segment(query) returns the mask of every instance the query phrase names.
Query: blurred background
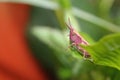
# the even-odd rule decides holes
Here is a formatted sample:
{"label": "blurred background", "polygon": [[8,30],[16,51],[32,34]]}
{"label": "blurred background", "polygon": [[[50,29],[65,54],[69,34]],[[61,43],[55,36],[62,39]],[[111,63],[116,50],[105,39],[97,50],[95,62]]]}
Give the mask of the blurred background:
{"label": "blurred background", "polygon": [[109,34],[117,33],[120,32],[120,0],[0,0],[0,37],[1,35],[0,42],[0,80],[119,80],[120,78],[120,72],[116,69],[104,66],[97,65],[90,62],[91,61],[86,61],[82,59],[82,57],[78,54],[72,51],[67,49],[69,45],[69,31],[65,24],[66,23],[68,22],[68,18],[70,18],[72,26],[79,32],[84,36],[87,37],[89,43],[92,44],[98,41],[103,37]]}

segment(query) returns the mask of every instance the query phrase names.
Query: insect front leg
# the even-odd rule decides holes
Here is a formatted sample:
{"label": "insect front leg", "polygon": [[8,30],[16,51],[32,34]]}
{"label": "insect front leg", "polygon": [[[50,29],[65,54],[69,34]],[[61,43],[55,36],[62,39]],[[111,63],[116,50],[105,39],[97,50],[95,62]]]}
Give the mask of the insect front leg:
{"label": "insect front leg", "polygon": [[77,46],[78,50],[82,53],[83,57],[83,58],[87,58],[91,56],[84,50],[84,49],[79,46]]}
{"label": "insect front leg", "polygon": [[66,50],[69,51],[67,50],[71,48],[71,47],[76,45],[77,44],[73,43],[69,45]]}

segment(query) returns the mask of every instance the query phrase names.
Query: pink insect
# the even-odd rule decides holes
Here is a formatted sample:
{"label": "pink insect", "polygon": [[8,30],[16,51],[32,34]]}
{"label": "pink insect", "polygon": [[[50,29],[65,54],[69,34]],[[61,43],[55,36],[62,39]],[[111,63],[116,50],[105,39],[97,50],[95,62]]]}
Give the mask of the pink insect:
{"label": "pink insect", "polygon": [[81,44],[85,45],[89,45],[87,41],[79,34],[78,35],[78,31],[77,33],[74,28],[73,28],[71,24],[70,19],[68,19],[69,23],[70,24],[66,24],[70,31],[69,37],[70,43],[72,45],[69,45],[76,48],[78,52],[82,53],[82,56],[85,58],[89,58],[90,57],[89,53],[80,46]]}

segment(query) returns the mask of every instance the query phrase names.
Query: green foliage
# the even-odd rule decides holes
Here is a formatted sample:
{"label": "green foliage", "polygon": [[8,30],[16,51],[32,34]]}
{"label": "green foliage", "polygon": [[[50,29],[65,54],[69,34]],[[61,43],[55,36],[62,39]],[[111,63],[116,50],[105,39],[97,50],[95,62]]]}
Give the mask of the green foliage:
{"label": "green foliage", "polygon": [[[119,64],[120,58],[120,34],[116,32],[120,32],[120,9],[119,4],[120,6],[120,1],[118,0],[65,0],[0,0],[0,2],[22,3],[31,5],[32,8],[31,13],[31,17],[29,23],[28,22],[27,37],[29,42],[30,48],[33,52],[33,54],[37,59],[44,67],[52,77],[58,77],[54,80],[108,80],[119,80],[120,78],[120,62]],[[71,20],[72,26],[78,31],[80,31],[80,34],[91,44],[88,46],[83,48],[85,48],[91,55],[93,60],[93,64],[89,61],[84,60],[80,54],[75,50],[72,51],[68,48],[69,44],[68,36],[66,36],[70,33],[66,30],[65,22],[67,22],[68,18],[68,16]],[[112,34],[108,36],[107,37],[108,34]],[[113,34],[113,32],[115,33],[117,34]],[[115,67],[113,68],[110,67]]]}
{"label": "green foliage", "polygon": [[[64,79],[66,80],[66,78],[69,79],[72,77],[73,73],[72,73],[74,68],[76,65],[77,64],[78,64],[80,60],[78,60],[83,58],[77,53],[76,54],[70,51],[68,47],[69,46],[68,39],[66,36],[67,36],[65,31],[63,32],[59,30],[51,28],[44,26],[40,27],[36,26],[37,27],[32,28],[30,32],[39,40],[46,44],[48,46],[45,48],[49,47],[54,51],[50,54],[53,55],[56,57],[54,62],[54,60],[51,62],[55,65],[52,66],[57,67],[57,71],[55,67],[54,70],[56,70],[56,72],[57,76],[63,80]],[[48,55],[47,57],[47,59],[50,59]],[[46,54],[47,56],[48,54],[48,53]],[[46,58],[45,56],[44,58]]]}
{"label": "green foliage", "polygon": [[120,61],[119,63],[120,59],[120,34],[113,34],[108,36],[107,36],[103,38],[99,41],[93,45],[91,45],[84,48],[91,54],[91,55],[94,63],[97,64],[101,65],[108,66],[116,68],[120,70]]}

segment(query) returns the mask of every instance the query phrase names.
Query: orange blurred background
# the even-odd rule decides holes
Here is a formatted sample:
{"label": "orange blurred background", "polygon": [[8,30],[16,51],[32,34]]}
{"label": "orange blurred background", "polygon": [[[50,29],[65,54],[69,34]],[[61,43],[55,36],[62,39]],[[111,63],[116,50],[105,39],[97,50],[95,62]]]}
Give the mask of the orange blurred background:
{"label": "orange blurred background", "polygon": [[33,56],[32,55],[28,47],[24,34],[25,28],[27,24],[29,17],[30,6],[22,4],[4,3],[0,3],[0,80],[48,80],[44,71],[43,72],[43,68],[39,66],[39,68],[37,62]]}

